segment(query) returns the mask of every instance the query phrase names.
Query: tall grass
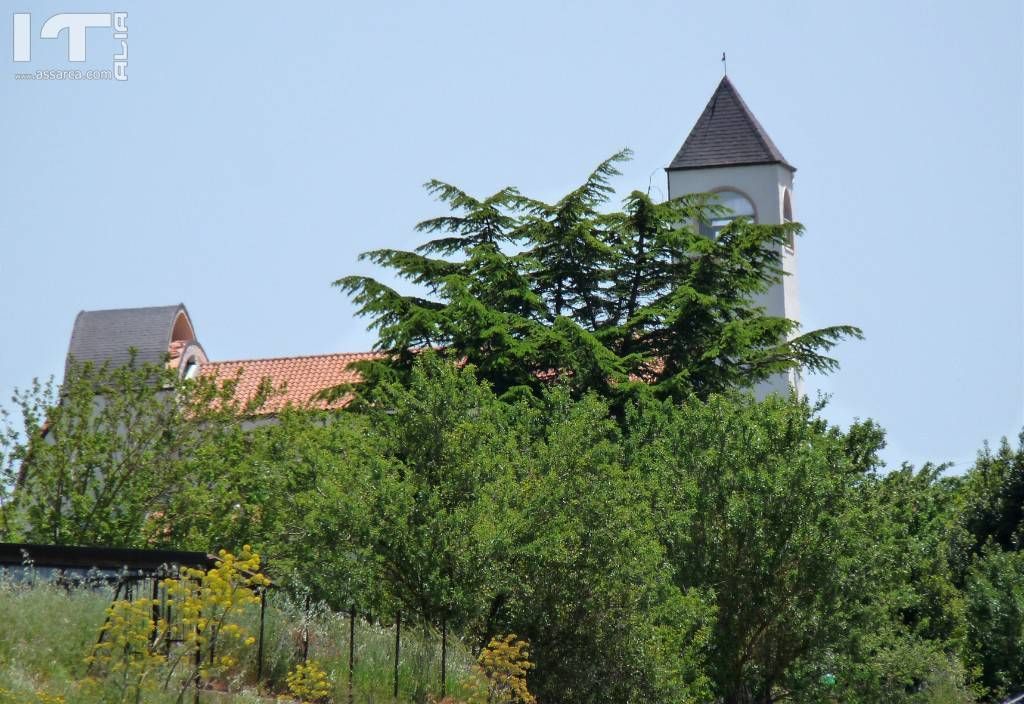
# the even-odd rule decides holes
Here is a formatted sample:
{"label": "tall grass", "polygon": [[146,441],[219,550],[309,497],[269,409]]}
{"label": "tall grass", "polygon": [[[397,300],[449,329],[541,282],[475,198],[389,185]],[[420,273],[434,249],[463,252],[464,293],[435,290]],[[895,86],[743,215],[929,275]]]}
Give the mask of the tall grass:
{"label": "tall grass", "polygon": [[[64,696],[68,703],[85,704],[82,692],[76,685],[86,674],[83,660],[95,642],[114,592],[109,586],[65,589],[48,582],[0,577],[0,704],[38,702],[37,692]],[[332,679],[335,702],[348,702],[349,616],[314,603],[307,609],[303,601],[273,590],[267,599],[262,680],[256,683],[256,645],[239,652],[239,669],[229,684],[234,694],[202,693],[203,701],[242,703],[275,700],[274,695],[286,692],[285,675],[302,659],[303,633],[308,634],[308,658],[318,660]],[[371,622],[357,617],[355,624],[355,666],[352,673],[354,701],[363,704],[393,703],[394,651],[395,627]],[[440,637],[435,631],[403,623],[399,664],[399,702],[426,702],[428,695],[440,694]],[[460,694],[472,663],[472,655],[457,638],[448,636],[448,691]],[[168,704],[176,699],[176,693],[154,692],[146,695],[147,704]],[[259,611],[254,608],[245,614],[246,625],[254,635],[258,630]]]}
{"label": "tall grass", "polygon": [[[308,657],[321,663],[335,684],[335,701],[347,701],[349,638],[350,623],[348,614],[331,611],[321,604],[314,604],[307,610],[302,600],[272,592],[268,599],[263,677],[277,689],[283,689],[286,673],[301,659],[303,631],[308,634]],[[355,700],[367,704],[393,701],[395,629],[393,625],[374,623],[356,618],[353,679]],[[399,666],[399,701],[425,702],[428,694],[440,694],[440,635],[434,630],[402,623]],[[460,693],[473,661],[472,655],[460,640],[448,636],[447,675],[449,693]],[[247,670],[255,671],[255,649],[247,654]],[[247,625],[255,633],[259,625],[254,622]]]}
{"label": "tall grass", "polygon": [[34,702],[36,691],[41,689],[56,694],[66,694],[72,682],[84,675],[83,659],[97,638],[98,630],[104,619],[104,611],[112,599],[113,591],[107,588],[65,590],[45,582],[36,584],[0,578],[0,690],[6,690],[6,696],[14,701]]}

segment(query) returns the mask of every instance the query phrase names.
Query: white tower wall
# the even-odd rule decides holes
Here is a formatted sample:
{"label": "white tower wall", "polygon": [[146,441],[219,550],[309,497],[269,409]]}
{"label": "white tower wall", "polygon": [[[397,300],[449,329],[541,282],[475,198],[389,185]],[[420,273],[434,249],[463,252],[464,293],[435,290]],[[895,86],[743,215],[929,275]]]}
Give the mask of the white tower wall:
{"label": "white tower wall", "polygon": [[[782,224],[785,220],[785,197],[789,194],[791,209],[793,202],[793,171],[782,164],[758,164],[689,169],[668,170],[668,189],[669,199],[693,193],[732,191],[742,194],[753,204],[756,222],[764,224]],[[756,301],[764,307],[767,314],[786,318],[799,322],[800,318],[798,291],[796,241],[793,247],[780,246],[779,250],[785,275],[782,282],[773,286]],[[788,394],[792,388],[802,394],[802,382],[797,373],[777,376],[757,386],[755,393],[760,399],[771,393]]]}

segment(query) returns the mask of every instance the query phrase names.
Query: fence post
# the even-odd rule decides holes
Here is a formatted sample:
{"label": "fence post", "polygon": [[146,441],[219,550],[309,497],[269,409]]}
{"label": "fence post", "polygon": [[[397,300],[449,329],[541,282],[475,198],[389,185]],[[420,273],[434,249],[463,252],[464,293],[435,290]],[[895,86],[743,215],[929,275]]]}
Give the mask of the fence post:
{"label": "fence post", "polygon": [[[194,661],[195,672],[194,679],[194,696],[193,700],[194,704],[199,704],[200,700],[200,688],[201,680],[200,676],[201,662],[201,644],[198,637],[200,631],[198,621],[195,628],[196,639]],[[192,581],[194,581],[197,592],[201,591],[202,585],[202,581],[197,578]],[[201,612],[198,612],[197,617],[201,617]]]}
{"label": "fence post", "polygon": [[158,600],[159,594],[159,581],[155,572],[152,577],[152,598],[151,615],[153,623],[152,640],[151,650],[154,652],[158,645],[157,640],[159,633],[158,624],[160,616],[160,608]]}
{"label": "fence post", "polygon": [[194,695],[193,700],[194,704],[199,704],[200,700],[200,688],[201,650],[200,643],[198,639],[199,629],[198,625],[195,626],[195,631],[197,638],[195,646],[194,663],[195,670],[194,681]]}
{"label": "fence post", "polygon": [[395,642],[394,670],[393,697],[397,701],[399,692],[399,672],[400,650],[401,628],[401,613],[399,609],[396,615]]}
{"label": "fence post", "polygon": [[259,632],[257,652],[257,674],[256,679],[257,689],[259,688],[263,672],[264,646],[264,629],[265,617],[266,595],[266,587],[260,587],[260,609]]}
{"label": "fence post", "polygon": [[356,610],[354,606],[350,608],[349,616],[350,620],[349,639],[348,670],[348,698],[349,704],[354,702],[354,649],[355,626]]}
{"label": "fence post", "polygon": [[446,655],[447,635],[447,628],[446,619],[442,617],[441,628],[441,634],[442,638],[441,643],[441,694],[443,699],[447,695],[446,682],[446,671],[447,659]]}
{"label": "fence post", "polygon": [[302,656],[303,660],[303,664],[306,664],[308,659],[309,637],[309,625],[310,597],[307,592],[304,602],[304,611],[302,632],[303,650]]}
{"label": "fence post", "polygon": [[[162,600],[165,606],[165,616],[167,623],[167,636],[165,642],[165,655],[169,657],[171,649],[172,640],[174,635],[173,625],[172,602],[172,597],[165,588],[163,592]],[[182,639],[184,635],[182,632]]]}

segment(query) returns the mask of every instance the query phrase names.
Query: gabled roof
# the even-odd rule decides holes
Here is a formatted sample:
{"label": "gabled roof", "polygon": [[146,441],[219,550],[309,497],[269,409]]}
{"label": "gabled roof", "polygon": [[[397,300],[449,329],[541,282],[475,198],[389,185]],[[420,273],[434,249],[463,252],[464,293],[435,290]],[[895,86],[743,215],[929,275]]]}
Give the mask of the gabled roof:
{"label": "gabled roof", "polygon": [[185,305],[86,311],[81,311],[75,319],[66,364],[65,377],[72,358],[78,363],[90,362],[98,366],[107,363],[115,367],[127,364],[130,359],[130,347],[136,350],[135,360],[137,364],[149,363],[160,364],[166,360],[175,369],[187,358],[198,363],[200,374],[226,380],[238,379],[234,400],[244,405],[259,391],[262,381],[267,378],[276,392],[256,411],[256,415],[273,415],[288,406],[317,409],[336,409],[344,407],[351,399],[344,397],[330,403],[311,399],[315,394],[325,389],[361,380],[359,373],[348,366],[353,362],[383,358],[384,354],[377,352],[344,353],[276,358],[209,362],[198,342]]}
{"label": "gabled roof", "polygon": [[761,125],[751,112],[727,76],[723,77],[709,102],[667,170],[693,169],[714,167],[778,163],[793,171],[797,170],[787,162]]}
{"label": "gabled roof", "polygon": [[256,415],[271,415],[289,406],[300,408],[325,409],[336,409],[344,407],[351,399],[346,396],[331,403],[312,399],[314,394],[328,388],[359,381],[360,374],[348,366],[353,362],[383,358],[383,353],[363,352],[262,359],[209,362],[201,364],[200,373],[205,376],[211,376],[223,381],[240,377],[235,392],[235,400],[242,404],[252,399],[257,392],[263,379],[268,378],[275,388],[285,386],[285,393],[272,395],[263,406],[256,410]]}
{"label": "gabled roof", "polygon": [[185,339],[195,338],[184,304],[164,306],[90,311],[81,311],[76,318],[71,336],[65,370],[66,374],[72,358],[78,363],[91,362],[98,366],[108,362],[113,366],[125,365],[130,359],[129,347],[136,349],[136,363],[163,363],[169,352],[170,345],[175,336],[175,328],[181,315],[188,327],[179,326],[178,337]]}

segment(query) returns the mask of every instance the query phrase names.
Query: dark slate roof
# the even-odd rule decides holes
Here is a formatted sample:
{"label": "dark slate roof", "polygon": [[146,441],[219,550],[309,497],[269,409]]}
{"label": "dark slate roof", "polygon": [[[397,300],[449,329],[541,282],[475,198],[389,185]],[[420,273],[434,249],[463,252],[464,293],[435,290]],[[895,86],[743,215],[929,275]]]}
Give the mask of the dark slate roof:
{"label": "dark slate roof", "polygon": [[115,366],[126,364],[130,359],[129,348],[135,348],[137,363],[163,363],[167,355],[175,322],[180,312],[187,312],[183,304],[166,306],[90,311],[81,311],[75,320],[68,352],[65,373],[72,358],[78,363],[92,362],[98,365],[108,362]]}
{"label": "dark slate roof", "polygon": [[671,170],[743,165],[778,163],[794,171],[749,109],[728,77],[724,77],[677,154],[667,169]]}

